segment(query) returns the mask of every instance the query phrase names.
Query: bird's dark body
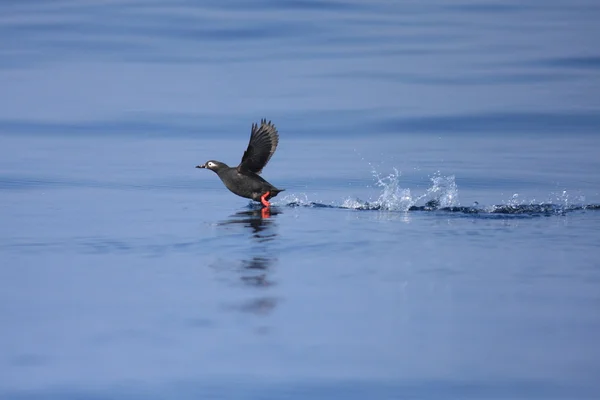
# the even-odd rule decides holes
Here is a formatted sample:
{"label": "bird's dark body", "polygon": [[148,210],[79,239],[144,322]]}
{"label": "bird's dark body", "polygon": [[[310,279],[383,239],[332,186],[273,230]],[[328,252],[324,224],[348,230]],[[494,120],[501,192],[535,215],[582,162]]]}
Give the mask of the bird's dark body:
{"label": "bird's dark body", "polygon": [[268,182],[260,176],[251,172],[239,172],[237,168],[225,166],[216,173],[228,189],[235,194],[242,197],[251,199],[255,201],[260,201],[261,196],[268,192],[270,192],[266,199],[267,200],[275,196],[281,191]]}
{"label": "bird's dark body", "polygon": [[263,119],[260,124],[253,124],[249,143],[247,148],[243,155],[241,163],[236,167],[230,167],[226,164],[215,160],[209,160],[205,164],[196,166],[199,168],[206,168],[215,172],[230,191],[239,196],[261,202],[265,206],[269,206],[268,200],[276,195],[285,189],[279,189],[268,182],[259,175],[268,162],[278,146],[279,136],[277,130],[273,124]]}

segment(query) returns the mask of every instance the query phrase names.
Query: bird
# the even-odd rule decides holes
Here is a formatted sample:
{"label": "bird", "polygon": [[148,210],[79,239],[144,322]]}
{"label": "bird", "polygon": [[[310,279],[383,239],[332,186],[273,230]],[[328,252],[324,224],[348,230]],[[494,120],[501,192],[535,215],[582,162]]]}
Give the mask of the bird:
{"label": "bird", "polygon": [[259,202],[268,210],[270,206],[269,200],[286,189],[278,189],[259,175],[272,157],[277,148],[279,141],[279,134],[272,122],[261,118],[260,125],[254,122],[252,125],[250,138],[248,146],[243,155],[240,164],[233,168],[220,161],[210,160],[201,165],[197,165],[196,168],[204,168],[214,171],[228,189],[236,195]]}

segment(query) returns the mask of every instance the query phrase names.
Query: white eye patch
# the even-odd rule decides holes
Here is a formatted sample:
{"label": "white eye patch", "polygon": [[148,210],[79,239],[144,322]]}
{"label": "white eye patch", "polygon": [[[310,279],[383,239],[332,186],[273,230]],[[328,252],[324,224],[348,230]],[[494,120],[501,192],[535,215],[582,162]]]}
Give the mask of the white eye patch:
{"label": "white eye patch", "polygon": [[212,167],[216,166],[216,164],[212,162],[208,162],[208,167]]}

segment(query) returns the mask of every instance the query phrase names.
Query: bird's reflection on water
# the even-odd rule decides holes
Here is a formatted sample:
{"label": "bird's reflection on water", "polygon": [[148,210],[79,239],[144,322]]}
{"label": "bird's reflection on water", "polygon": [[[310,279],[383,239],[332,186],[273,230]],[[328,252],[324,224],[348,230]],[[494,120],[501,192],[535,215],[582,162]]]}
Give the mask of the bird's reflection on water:
{"label": "bird's reflection on water", "polygon": [[276,230],[276,216],[282,212],[273,207],[266,216],[262,209],[255,209],[240,211],[217,225],[225,227],[234,227],[241,226],[249,230],[249,241],[248,256],[240,259],[240,280],[246,286],[259,290],[259,296],[253,298],[236,308],[243,311],[261,315],[269,314],[278,305],[275,297],[266,295],[265,291],[275,284],[269,277],[277,261],[273,252],[273,243],[278,237]]}
{"label": "bird's reflection on water", "polygon": [[252,231],[252,237],[259,242],[267,242],[273,240],[277,235],[273,229],[275,225],[274,217],[281,213],[281,212],[272,207],[267,217],[261,209],[256,209],[241,211],[233,215],[228,219],[219,223],[218,226],[225,226],[239,224],[248,228]]}

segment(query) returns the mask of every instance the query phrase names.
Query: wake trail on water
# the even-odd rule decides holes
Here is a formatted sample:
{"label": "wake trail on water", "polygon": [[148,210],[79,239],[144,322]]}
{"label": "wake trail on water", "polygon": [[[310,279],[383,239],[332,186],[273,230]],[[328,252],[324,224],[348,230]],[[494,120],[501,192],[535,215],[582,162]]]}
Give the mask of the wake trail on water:
{"label": "wake trail on water", "polygon": [[400,182],[401,175],[395,167],[393,172],[383,177],[373,169],[373,174],[376,187],[380,188],[380,192],[376,200],[367,201],[351,197],[346,198],[340,202],[328,204],[309,200],[306,194],[290,194],[272,203],[276,206],[342,209],[369,211],[408,212],[420,211],[425,212],[436,212],[457,213],[484,216],[512,216],[516,217],[562,215],[570,212],[584,210],[600,210],[600,204],[585,204],[573,202],[566,190],[556,197],[556,202],[528,202],[519,199],[519,194],[514,194],[510,201],[504,204],[484,206],[480,205],[476,202],[468,207],[459,204],[458,189],[454,175],[444,176],[438,173],[430,177],[431,184],[422,194],[415,194],[408,188],[401,187]]}

